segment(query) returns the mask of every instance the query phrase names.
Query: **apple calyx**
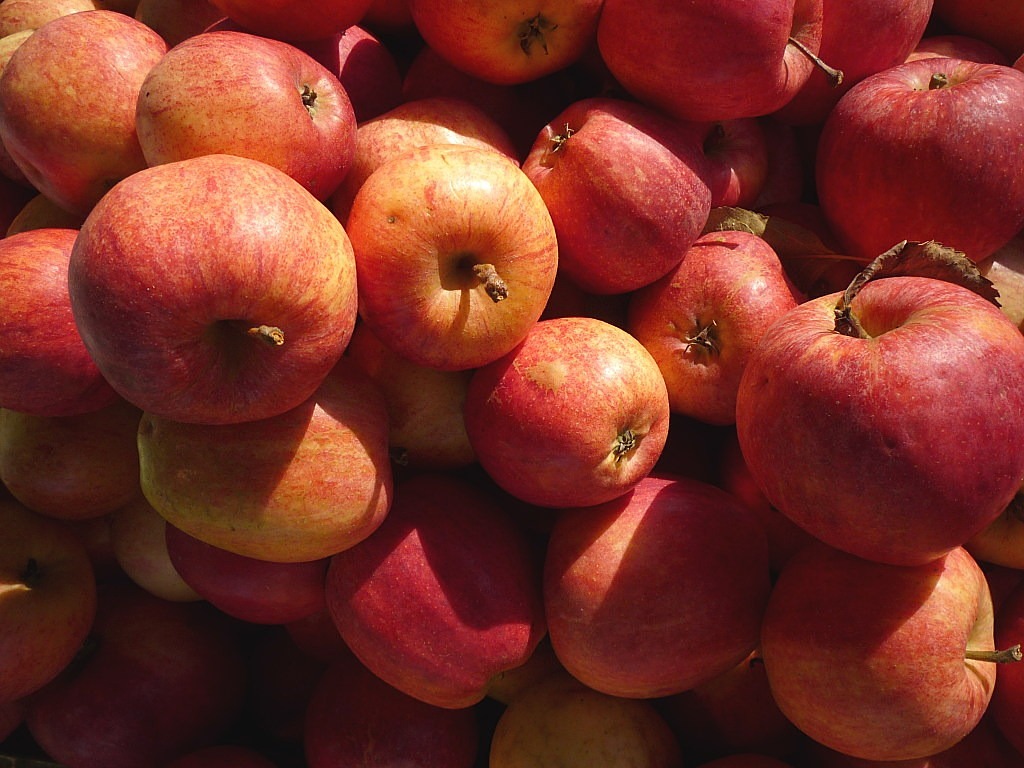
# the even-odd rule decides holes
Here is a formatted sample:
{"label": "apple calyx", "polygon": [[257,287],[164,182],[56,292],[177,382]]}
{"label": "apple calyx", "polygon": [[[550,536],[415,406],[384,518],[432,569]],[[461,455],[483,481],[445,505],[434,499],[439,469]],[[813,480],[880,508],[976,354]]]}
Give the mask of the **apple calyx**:
{"label": "apple calyx", "polygon": [[946,87],[949,85],[949,78],[945,73],[939,72],[933,72],[929,80],[928,90],[934,90]]}
{"label": "apple calyx", "polygon": [[544,54],[548,55],[548,47],[545,34],[553,31],[559,27],[539,13],[534,16],[520,23],[517,30],[517,36],[521,50],[528,56],[531,54],[535,43],[540,46]]}
{"label": "apple calyx", "polygon": [[493,265],[489,263],[480,263],[473,265],[472,270],[476,277],[484,287],[485,291],[492,301],[496,303],[505,300],[509,296],[508,286],[498,273]]}
{"label": "apple calyx", "polygon": [[308,84],[303,84],[300,94],[302,102],[308,113],[311,119],[315,116],[317,109],[317,92]]}
{"label": "apple calyx", "polygon": [[574,134],[576,130],[570,127],[569,123],[565,123],[562,133],[556,134],[550,138],[550,145],[544,153],[539,163],[545,167],[552,167],[554,164],[554,155],[563,149],[566,143]]}
{"label": "apple calyx", "polygon": [[967,649],[965,653],[965,659],[969,660],[996,663],[1013,663],[1022,661],[1024,657],[1020,643],[1013,646],[1002,650],[983,650]]}
{"label": "apple calyx", "polygon": [[969,289],[998,306],[998,290],[979,270],[977,264],[962,252],[934,241],[912,241],[904,240],[878,256],[865,266],[853,279],[839,298],[835,307],[835,331],[844,335],[864,339],[872,338],[851,310],[853,301],[866,284],[875,279],[904,275],[913,275],[945,280]]}
{"label": "apple calyx", "polygon": [[721,351],[719,342],[717,321],[711,320],[709,324],[703,325],[698,322],[696,326],[696,332],[684,336],[684,351],[688,353],[695,352],[713,356],[717,356]]}
{"label": "apple calyx", "polygon": [[639,442],[639,438],[632,429],[626,427],[616,438],[613,444],[612,453],[616,464],[620,463],[629,453],[635,449]]}
{"label": "apple calyx", "polygon": [[797,38],[790,36],[787,41],[791,44],[814,64],[819,69],[824,73],[833,88],[837,87],[842,84],[844,77],[843,71],[833,67],[824,62],[820,57]]}
{"label": "apple calyx", "polygon": [[25,569],[21,572],[20,577],[21,584],[26,588],[31,590],[37,587],[42,580],[42,570],[35,558],[31,557],[27,561]]}
{"label": "apple calyx", "polygon": [[260,325],[259,326],[251,327],[247,330],[248,335],[261,341],[271,346],[282,346],[284,343],[284,334],[282,330],[276,326]]}

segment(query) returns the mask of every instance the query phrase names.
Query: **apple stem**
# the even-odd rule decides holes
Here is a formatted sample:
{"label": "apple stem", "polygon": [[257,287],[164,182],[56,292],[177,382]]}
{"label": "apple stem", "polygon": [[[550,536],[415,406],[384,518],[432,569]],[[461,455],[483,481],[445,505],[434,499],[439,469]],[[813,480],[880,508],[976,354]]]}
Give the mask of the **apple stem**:
{"label": "apple stem", "polygon": [[303,84],[301,94],[301,98],[304,105],[311,118],[315,115],[317,95],[316,91],[308,84]]}
{"label": "apple stem", "polygon": [[247,332],[250,336],[258,339],[266,343],[271,346],[282,346],[284,343],[284,335],[282,330],[276,326],[261,325],[249,328]]}
{"label": "apple stem", "polygon": [[483,285],[488,296],[496,303],[508,298],[508,287],[504,280],[498,275],[494,265],[487,263],[473,265],[473,270],[474,274]]}
{"label": "apple stem", "polygon": [[690,352],[693,347],[697,347],[699,351],[703,351],[709,354],[716,355],[720,352],[718,341],[717,326],[717,321],[713,320],[707,325],[698,325],[698,331],[694,334],[687,335],[684,340],[686,341],[684,348],[686,352]]}
{"label": "apple stem", "polygon": [[542,166],[549,167],[553,166],[552,156],[562,150],[568,140],[573,136],[576,131],[566,122],[562,133],[552,136],[550,140],[550,145],[544,153],[540,161]]}
{"label": "apple stem", "polygon": [[934,90],[948,86],[949,82],[948,76],[944,73],[940,72],[935,72],[930,77],[928,89],[930,90]]}
{"label": "apple stem", "polygon": [[793,45],[817,67],[825,74],[833,88],[837,87],[842,84],[844,77],[842,70],[832,67],[826,63],[816,54],[802,42],[792,36],[787,39]]}
{"label": "apple stem", "polygon": [[635,448],[638,442],[637,436],[631,429],[627,428],[621,433],[617,437],[613,446],[612,452],[615,458],[615,462],[618,463],[631,451]]}
{"label": "apple stem", "polygon": [[539,13],[521,23],[517,35],[520,47],[526,55],[530,55],[534,42],[538,43],[546,56],[548,53],[548,46],[544,35],[545,31],[554,31],[559,25],[553,24]]}
{"label": "apple stem", "polygon": [[1007,663],[1020,662],[1024,657],[1020,643],[1009,648],[1001,650],[979,650],[967,649],[964,657],[968,660],[997,663]]}

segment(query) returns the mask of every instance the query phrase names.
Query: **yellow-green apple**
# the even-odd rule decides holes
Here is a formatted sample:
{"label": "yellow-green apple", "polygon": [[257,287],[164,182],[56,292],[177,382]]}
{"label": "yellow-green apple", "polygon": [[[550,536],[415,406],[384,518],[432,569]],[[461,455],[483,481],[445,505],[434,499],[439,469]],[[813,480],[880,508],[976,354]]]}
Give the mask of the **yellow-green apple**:
{"label": "yellow-green apple", "polygon": [[664,719],[650,701],[612,696],[587,687],[566,673],[551,675],[522,692],[501,712],[492,735],[489,753],[489,768],[532,768],[538,765],[557,765],[563,768],[591,768],[596,765],[609,766],[642,766],[646,768],[680,768],[684,765],[683,749]]}
{"label": "yellow-green apple", "polygon": [[226,743],[202,747],[184,754],[167,763],[164,768],[276,768],[276,764],[269,757],[254,746]]}
{"label": "yellow-green apple", "polygon": [[418,469],[454,469],[471,466],[476,458],[465,429],[464,406],[472,370],[446,371],[420,365],[397,354],[380,342],[368,325],[362,323],[357,325],[345,355],[377,384],[387,404],[390,454],[396,465]]}
{"label": "yellow-green apple", "polygon": [[844,93],[865,77],[903,62],[925,34],[934,0],[822,0],[821,42],[817,54],[832,67],[839,69],[844,75],[839,83],[821,68],[815,68],[794,96],[774,114],[780,119],[795,124],[818,124],[824,120]]}
{"label": "yellow-green apple", "polygon": [[181,602],[201,600],[202,596],[185,581],[170,558],[166,538],[167,523],[140,493],[136,498],[108,515],[111,546],[118,565],[123,574],[136,584],[157,597],[170,601]]}
{"label": "yellow-green apple", "polygon": [[329,613],[349,649],[375,674],[404,693],[433,706],[456,709],[470,707],[483,700],[493,677],[526,662],[546,632],[541,585],[541,570],[525,532],[500,503],[493,489],[455,473],[424,472],[410,475],[397,485],[394,504],[386,519],[371,537],[333,556],[327,573],[326,596]]}
{"label": "yellow-green apple", "polygon": [[135,129],[135,109],[141,85],[147,73],[166,53],[166,43],[155,31],[131,17],[108,9],[65,14],[45,24],[18,46],[3,69],[0,81],[0,138],[15,164],[35,189],[75,213],[86,214],[116,182],[146,167]]}
{"label": "yellow-green apple", "polygon": [[907,60],[940,56],[963,59],[983,63],[1006,65],[1012,65],[1013,61],[997,47],[976,37],[960,34],[928,34],[922,38],[914,49],[908,56]]}
{"label": "yellow-green apple", "polygon": [[762,623],[761,650],[772,694],[783,713],[810,738],[834,750],[865,759],[894,761],[915,759],[948,749],[972,731],[988,708],[997,675],[992,602],[984,573],[962,546],[925,564],[900,566],[865,560],[817,541],[792,557],[776,580]]}
{"label": "yellow-green apple", "polygon": [[338,77],[310,55],[291,44],[241,31],[219,30],[196,34],[172,48],[151,68],[142,83],[136,106],[136,132],[147,164],[152,166],[209,154],[234,154],[262,161],[290,175],[319,200],[327,199],[347,173],[355,150],[356,116],[348,96]]}
{"label": "yellow-green apple", "polygon": [[307,766],[311,768],[332,768],[343,765],[415,765],[451,768],[470,768],[474,767],[483,739],[477,713],[473,708],[442,708],[413,698],[383,681],[352,656],[336,660],[328,667],[313,690],[307,707],[302,744]]}
{"label": "yellow-green apple", "polygon": [[[1001,733],[1020,753],[1024,754],[1024,737],[1019,726],[1020,718],[1024,712],[1024,664],[1005,664],[998,667],[996,674],[996,684],[990,708],[994,722]],[[1024,642],[1024,586],[1018,585],[1005,598],[1000,605],[996,614],[994,636],[994,643],[1007,643],[1006,648]]]}
{"label": "yellow-green apple", "polygon": [[735,422],[736,397],[743,372],[766,327],[801,302],[803,297],[786,274],[775,250],[762,238],[744,231],[712,231],[697,238],[670,272],[649,285],[631,293],[627,329],[655,358],[667,385],[672,410],[712,424],[729,425]]}
{"label": "yellow-green apple", "polygon": [[59,522],[34,513],[11,498],[0,501],[0,521],[4,534],[0,542],[0,703],[4,704],[21,699],[45,686],[71,663],[91,630],[96,612],[96,581],[90,558],[82,542]]}
{"label": "yellow-green apple", "polygon": [[205,31],[225,16],[210,0],[139,0],[135,10],[134,17],[154,30],[162,37],[170,48],[191,37]]}
{"label": "yellow-green apple", "polygon": [[1024,6],[1014,0],[935,0],[933,11],[935,19],[955,33],[968,35],[979,38],[996,46],[1008,57],[1012,60],[1024,54]]}
{"label": "yellow-green apple", "polygon": [[78,231],[70,228],[47,227],[29,232],[19,233],[0,239],[0,289],[4,297],[4,311],[0,319],[0,332],[5,340],[0,350],[0,407],[39,416],[62,417],[93,411],[114,403],[119,398],[97,367],[81,338],[71,309],[68,285],[68,267]]}
{"label": "yellow-green apple", "polygon": [[40,229],[79,229],[86,216],[71,212],[61,207],[39,192],[31,195],[11,218],[6,229],[6,237],[26,231]]}
{"label": "yellow-green apple", "polygon": [[[939,57],[903,63],[865,78],[843,96],[825,120],[817,146],[815,168],[820,205],[830,225],[848,253],[868,261],[904,239],[934,240],[962,251],[975,261],[983,261],[1024,227],[1024,157],[1017,150],[1024,140],[1024,72],[1005,66]],[[978,124],[985,124],[985,142],[975,141]]]}
{"label": "yellow-green apple", "polygon": [[539,321],[516,349],[475,371],[468,389],[465,410],[466,431],[482,468],[507,493],[531,504],[554,508],[596,505],[630,491],[653,468],[666,444],[670,412],[667,387],[655,360],[637,339],[618,327],[595,318],[567,317]]}
{"label": "yellow-green apple", "polygon": [[368,537],[386,517],[393,497],[386,404],[373,382],[347,359],[342,359],[306,401],[277,416],[229,425],[193,424],[175,421],[145,412],[138,427],[138,443],[141,489],[150,503],[169,523],[201,541],[247,557],[281,563],[296,563],[323,559]]}
{"label": "yellow-green apple", "polygon": [[344,30],[360,21],[368,8],[371,0],[210,0],[222,13],[243,28],[256,34],[292,42],[325,38]]}
{"label": "yellow-green apple", "polygon": [[693,479],[659,474],[643,478],[632,491],[604,504],[561,511],[549,536],[544,567],[544,602],[551,645],[565,669],[588,687],[615,696],[650,699],[680,693],[724,673],[748,656],[758,644],[761,619],[771,586],[767,538],[759,520],[736,499],[717,487]]}
{"label": "yellow-green apple", "polygon": [[171,562],[184,581],[203,598],[226,614],[251,624],[283,624],[304,618],[326,607],[324,583],[328,559],[297,562],[272,562],[243,556],[201,541],[168,523],[165,527],[166,548]]}
{"label": "yellow-green apple", "polygon": [[359,124],[356,134],[356,147],[349,171],[329,200],[329,205],[341,222],[347,222],[353,199],[369,175],[386,161],[404,152],[424,145],[449,143],[494,149],[518,163],[516,151],[506,130],[480,107],[462,98],[446,96],[437,96],[407,100],[384,113]]}
{"label": "yellow-green apple", "polygon": [[[737,396],[736,431],[749,470],[771,504],[814,536],[841,549],[869,559],[908,565],[925,563],[966,542],[1000,514],[1024,482],[1024,448],[1016,438],[1024,418],[1024,336],[998,307],[972,290],[945,280],[909,275],[868,281],[849,305],[841,292],[800,303],[767,328],[746,365]],[[850,312],[851,324],[839,317],[841,304]],[[971,427],[951,431],[951,422]]]}
{"label": "yellow-green apple", "polygon": [[114,389],[142,409],[165,418],[193,422],[226,423],[265,418],[284,412],[308,399],[344,352],[355,324],[357,306],[355,261],[346,231],[326,207],[286,173],[254,159],[219,154],[207,155],[145,169],[114,186],[83,222],[69,260],[68,285],[73,315],[88,352]]}
{"label": "yellow-green apple", "polygon": [[822,35],[823,17],[822,0],[760,0],[756,3],[736,4],[702,0],[681,5],[671,0],[605,0],[597,31],[598,48],[612,75],[634,97],[678,118],[713,121],[765,115],[776,111],[792,98],[816,67],[812,57],[817,53]]}
{"label": "yellow-green apple", "polygon": [[32,738],[53,761],[85,768],[128,768],[163,765],[179,755],[225,737],[242,712],[246,686],[246,670],[237,623],[204,602],[172,602],[158,598],[127,580],[99,585],[96,618],[86,647],[72,665],[27,700],[25,721]]}
{"label": "yellow-green apple", "polygon": [[463,145],[435,144],[408,150],[382,164],[367,177],[356,194],[346,224],[357,267],[360,316],[386,346],[416,363],[447,370],[472,369],[503,356],[523,340],[542,312],[552,288],[559,261],[559,246],[549,212],[541,195],[514,161],[491,149]]}
{"label": "yellow-green apple", "polygon": [[707,160],[706,180],[711,192],[711,207],[733,206],[751,208],[759,198],[767,180],[769,168],[768,143],[764,128],[765,118],[748,117],[711,122],[707,124],[702,146]]}
{"label": "yellow-green apple", "polygon": [[431,48],[457,68],[489,82],[507,84],[528,82],[561,70],[578,61],[594,43],[603,0],[550,0],[530,7],[505,0],[489,0],[483,3],[468,0],[409,0],[409,9],[417,30]]}
{"label": "yellow-green apple", "polygon": [[710,171],[703,149],[705,126],[671,119],[647,106],[616,97],[591,97],[571,103],[542,128],[523,162],[523,171],[533,182],[548,208],[558,236],[559,270],[585,290],[595,293],[626,293],[648,284],[668,273],[703,230],[713,201],[708,182]]}
{"label": "yellow-green apple", "polygon": [[139,462],[135,439],[142,411],[121,399],[101,409],[78,415],[49,417],[32,415],[0,408],[0,479],[14,497],[35,512],[63,520],[79,520],[100,517],[128,503],[139,493]]}

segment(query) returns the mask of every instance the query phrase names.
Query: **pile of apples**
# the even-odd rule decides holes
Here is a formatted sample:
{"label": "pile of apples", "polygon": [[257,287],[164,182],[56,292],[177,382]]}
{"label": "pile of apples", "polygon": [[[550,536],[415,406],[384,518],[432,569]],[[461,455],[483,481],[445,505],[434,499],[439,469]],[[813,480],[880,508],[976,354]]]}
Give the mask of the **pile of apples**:
{"label": "pile of apples", "polygon": [[0,764],[23,768],[480,768],[1021,768],[1024,764],[1024,112],[1024,6],[1014,0],[547,0],[534,5],[498,0],[2,0],[0,25]]}

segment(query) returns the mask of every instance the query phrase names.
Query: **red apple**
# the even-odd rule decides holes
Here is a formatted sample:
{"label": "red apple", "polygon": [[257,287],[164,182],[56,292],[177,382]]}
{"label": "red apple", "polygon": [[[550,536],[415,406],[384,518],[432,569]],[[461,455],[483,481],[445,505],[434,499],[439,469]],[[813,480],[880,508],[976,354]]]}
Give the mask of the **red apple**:
{"label": "red apple", "polygon": [[758,119],[766,150],[766,169],[760,192],[750,207],[756,210],[762,210],[770,205],[793,204],[804,200],[806,191],[811,187],[809,180],[811,162],[807,160],[808,150],[796,128],[768,115]]}
{"label": "red apple", "polygon": [[764,126],[768,118],[739,118],[708,123],[703,142],[703,149],[708,161],[707,182],[711,192],[711,207],[723,206],[752,207],[760,197],[767,181],[769,169],[769,145]]}
{"label": "red apple", "polygon": [[302,563],[322,559],[362,541],[379,526],[387,514],[392,500],[392,473],[388,455],[386,403],[373,382],[347,359],[340,361],[308,400],[276,417],[228,425],[188,424],[145,413],[138,429],[141,487],[147,499],[170,524],[202,542],[247,557],[279,563]]}
{"label": "red apple", "polygon": [[801,295],[786,274],[776,252],[764,239],[744,231],[713,231],[699,237],[685,253],[680,263],[661,279],[631,294],[627,329],[654,357],[667,384],[672,410],[712,424],[725,425],[735,423],[736,397],[742,373],[765,328],[803,300]]}
{"label": "red apple", "polygon": [[761,647],[771,692],[783,713],[808,736],[834,750],[865,759],[892,761],[916,759],[950,748],[974,729],[989,705],[996,678],[996,663],[973,659],[974,653],[993,651],[993,607],[984,574],[966,551],[959,547],[931,562],[912,566],[896,566],[864,560],[818,542],[803,549],[791,559],[777,579],[764,617]]}
{"label": "red apple", "polygon": [[150,27],[162,37],[170,48],[187,39],[204,31],[225,16],[210,0],[139,0],[134,14],[135,18]]}
{"label": "red apple", "polygon": [[117,182],[146,166],[135,130],[135,108],[143,78],[166,52],[166,44],[157,33],[132,17],[108,9],[65,14],[44,25],[16,48],[6,65],[0,87],[0,138],[13,160],[33,187],[72,212],[84,214]]}
{"label": "red apple", "polygon": [[124,398],[156,416],[193,422],[226,423],[265,418],[284,412],[309,398],[343,353],[355,325],[357,296],[354,257],[344,228],[324,205],[287,174],[260,161],[227,155],[208,155],[146,169],[116,185],[86,218],[71,253],[68,278],[72,312],[86,346],[100,371]]}
{"label": "red apple", "polygon": [[683,692],[724,673],[750,654],[758,644],[761,619],[771,586],[767,540],[759,521],[731,495],[708,484],[682,477],[650,476],[640,481],[631,492],[598,506],[563,511],[556,521],[547,544],[544,577],[545,613],[553,649],[566,670],[589,687],[616,696],[649,699]]}
{"label": "red apple", "polygon": [[1012,61],[1024,53],[1024,8],[1015,0],[934,0],[934,18],[954,32],[977,37],[997,47]]}
{"label": "red apple", "polygon": [[246,676],[236,624],[205,602],[182,603],[163,600],[126,581],[108,582],[100,587],[96,618],[86,651],[54,681],[28,699],[25,720],[32,738],[54,761],[83,768],[128,768],[163,765],[180,755],[223,738],[240,715],[244,699]]}
{"label": "red apple", "polygon": [[[769,502],[812,535],[855,555],[907,566],[929,562],[960,545],[997,518],[1024,482],[1024,448],[1016,438],[1024,420],[1024,335],[993,303],[960,285],[927,277],[893,276],[868,282],[848,306],[852,319],[848,324],[836,316],[843,294],[833,294],[805,302],[779,318],[765,332],[747,364],[737,396],[736,426],[743,457]],[[949,424],[970,425],[951,431]]]}
{"label": "red apple", "polygon": [[146,162],[152,166],[209,154],[228,153],[260,160],[287,173],[320,200],[326,199],[337,187],[349,169],[355,149],[356,116],[346,91],[336,75],[310,55],[288,43],[238,31],[211,31],[195,35],[175,46],[150,69],[142,84],[136,108],[136,130]]}
{"label": "red apple", "polygon": [[596,293],[625,293],[647,285],[669,272],[700,233],[707,220],[713,198],[708,183],[710,168],[702,152],[706,128],[670,119],[651,108],[622,99],[595,97],[572,102],[540,131],[522,166],[546,204],[558,235],[559,269],[584,290]]}
{"label": "red apple", "polygon": [[305,723],[303,745],[307,765],[311,768],[335,768],[342,765],[419,766],[426,768],[470,768],[474,766],[481,742],[481,731],[475,711],[471,708],[447,709],[420,701],[387,684],[351,656],[331,663],[310,696]]}
{"label": "red apple", "polygon": [[1013,61],[995,46],[979,38],[960,34],[931,34],[923,37],[913,51],[908,55],[907,60],[940,56],[991,64],[1012,65]]}
{"label": "red apple", "polygon": [[385,345],[417,364],[449,370],[476,368],[503,355],[520,343],[541,314],[550,293],[558,265],[558,242],[546,205],[528,177],[511,159],[490,149],[462,145],[436,144],[405,151],[374,170],[356,193],[346,225],[357,263],[360,316]]}
{"label": "red apple", "polygon": [[549,507],[570,507],[600,504],[628,492],[651,471],[666,443],[669,421],[669,403],[666,385],[653,357],[634,337],[617,327],[591,317],[568,317],[539,321],[518,348],[476,371],[470,383],[465,410],[466,430],[481,466],[506,492],[531,504]]}
{"label": "red apple", "polygon": [[6,704],[26,697],[46,685],[70,664],[82,646],[92,626],[96,611],[96,581],[89,556],[81,541],[60,523],[32,512],[14,500],[4,499],[0,501],[0,523],[4,532],[0,545],[0,695],[0,703]]}
{"label": "red apple", "polygon": [[371,0],[210,0],[222,13],[243,28],[254,33],[291,42],[325,38],[342,31],[359,22],[369,7]]}
{"label": "red apple", "polygon": [[[848,253],[868,261],[904,239],[933,240],[965,252],[972,259],[980,262],[1024,228],[1024,158],[1018,150],[1024,139],[1024,73],[1010,67],[945,58],[910,61],[867,77],[845,95],[826,119],[817,147],[816,174],[821,209]],[[978,124],[985,124],[985,142],[976,141]]]}
{"label": "red apple", "polygon": [[808,54],[817,54],[823,29],[822,0],[764,0],[741,4],[701,0],[682,5],[671,0],[605,0],[597,32],[599,50],[611,73],[632,96],[678,118],[713,121],[765,115],[776,111],[791,99],[816,68]]}
{"label": "red apple", "polygon": [[492,492],[456,474],[420,473],[409,476],[396,489],[395,502],[386,519],[370,538],[332,557],[326,584],[327,607],[346,645],[374,674],[409,696],[434,706],[456,709],[470,707],[483,699],[494,676],[525,663],[545,633],[540,569],[523,530],[517,526]]}
{"label": "red apple", "polygon": [[70,416],[100,409],[115,402],[118,397],[97,367],[81,338],[72,313],[68,289],[68,265],[78,233],[77,229],[49,227],[3,237],[0,241],[0,290],[4,297],[4,312],[0,319],[0,334],[5,340],[0,350],[0,407],[43,417]]}
{"label": "red apple", "polygon": [[[1005,664],[999,666],[996,673],[995,688],[990,706],[993,720],[1000,732],[1018,752],[1024,754],[1024,735],[1019,727],[1020,718],[1024,713],[1024,664]],[[1003,600],[996,613],[994,643],[1004,643],[1009,647],[1024,642],[1024,586],[1018,585]]]}

